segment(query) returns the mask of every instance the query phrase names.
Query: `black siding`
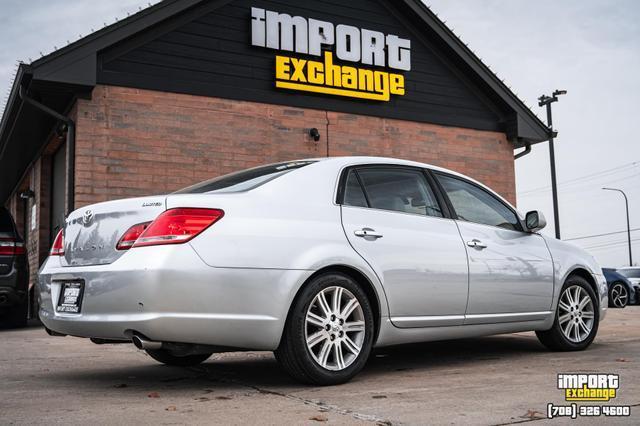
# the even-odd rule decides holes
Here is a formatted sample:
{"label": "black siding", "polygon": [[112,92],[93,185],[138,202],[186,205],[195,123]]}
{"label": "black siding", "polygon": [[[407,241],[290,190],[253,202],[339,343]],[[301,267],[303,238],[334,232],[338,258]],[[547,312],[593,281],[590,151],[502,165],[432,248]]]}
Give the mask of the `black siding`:
{"label": "black siding", "polygon": [[[414,28],[410,22],[403,20],[391,1],[363,0],[341,1],[337,0],[300,1],[286,0],[236,0],[219,6],[220,2],[208,3],[182,17],[182,21],[177,17],[100,53],[98,65],[97,83],[287,105],[410,120],[485,130],[504,131],[505,116],[473,82],[465,79],[462,72],[429,42],[428,32]],[[412,39],[412,71],[406,73],[406,96],[392,98],[390,102],[378,102],[283,91],[275,88],[274,73],[276,51],[252,47],[250,41],[250,10],[252,6],[300,16],[326,20],[336,24],[343,23]]]}

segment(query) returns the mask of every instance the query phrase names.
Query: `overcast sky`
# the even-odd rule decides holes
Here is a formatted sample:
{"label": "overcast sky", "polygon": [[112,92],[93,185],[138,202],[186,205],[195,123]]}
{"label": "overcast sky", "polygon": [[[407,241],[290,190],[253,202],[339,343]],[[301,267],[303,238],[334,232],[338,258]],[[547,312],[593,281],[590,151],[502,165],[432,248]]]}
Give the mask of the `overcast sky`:
{"label": "overcast sky", "polygon": [[[554,105],[554,122],[559,134],[556,144],[558,179],[560,183],[560,219],[563,239],[621,231],[626,229],[623,197],[619,194],[600,190],[604,185],[625,189],[630,198],[631,228],[640,228],[640,140],[637,129],[640,116],[640,0],[427,0],[434,10],[541,117],[546,115],[537,105],[537,97],[557,89],[566,89],[569,93]],[[1,106],[13,79],[17,60],[30,61],[86,34],[147,5],[149,1],[129,0],[94,1],[86,0],[0,0],[2,7],[0,14],[0,86]],[[518,208],[524,212],[537,207],[546,214],[550,226],[544,231],[553,235],[553,224],[547,143],[534,145],[533,153],[517,161]],[[605,266],[622,266],[627,262],[626,233],[572,241],[588,249]],[[636,263],[640,261],[640,230],[633,234]]]}

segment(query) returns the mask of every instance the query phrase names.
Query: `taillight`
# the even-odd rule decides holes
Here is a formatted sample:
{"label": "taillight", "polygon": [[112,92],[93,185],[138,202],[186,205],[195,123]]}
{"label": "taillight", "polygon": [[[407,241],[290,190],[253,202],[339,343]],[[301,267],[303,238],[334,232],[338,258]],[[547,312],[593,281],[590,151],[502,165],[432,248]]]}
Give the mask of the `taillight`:
{"label": "taillight", "polygon": [[145,223],[137,224],[128,229],[122,237],[118,242],[116,248],[119,250],[127,250],[133,246],[136,241],[149,225],[152,222],[147,222]]}
{"label": "taillight", "polygon": [[57,234],[56,236],[52,247],[50,253],[51,256],[63,256],[64,254],[64,234],[62,228]]}
{"label": "taillight", "polygon": [[24,243],[15,240],[11,238],[0,238],[0,255],[9,256],[25,254],[25,250]]}
{"label": "taillight", "polygon": [[184,243],[192,239],[223,217],[224,211],[217,209],[191,208],[175,208],[164,212],[157,217],[142,233],[135,242],[132,247],[137,247],[167,244],[179,244]]}

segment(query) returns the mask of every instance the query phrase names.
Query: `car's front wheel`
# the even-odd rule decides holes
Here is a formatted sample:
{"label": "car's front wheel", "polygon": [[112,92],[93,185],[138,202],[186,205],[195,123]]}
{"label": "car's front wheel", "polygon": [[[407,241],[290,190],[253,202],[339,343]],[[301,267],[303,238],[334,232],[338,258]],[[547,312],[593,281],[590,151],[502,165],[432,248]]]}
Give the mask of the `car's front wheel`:
{"label": "car's front wheel", "polygon": [[629,293],[627,287],[623,283],[619,282],[615,282],[609,290],[609,307],[622,308],[626,307],[628,303],[629,297]]}
{"label": "car's front wheel", "polygon": [[567,279],[561,291],[553,327],[549,330],[535,332],[543,345],[552,350],[561,351],[571,351],[582,350],[588,347],[596,336],[599,320],[598,300],[594,291],[587,281],[579,276],[572,276]]}
{"label": "car's front wheel", "polygon": [[286,371],[297,380],[307,383],[319,385],[333,385],[343,383],[351,379],[364,367],[372,348],[374,331],[374,318],[372,308],[366,294],[352,278],[340,273],[327,273],[316,277],[304,287],[291,310],[279,348],[275,351],[276,357]]}
{"label": "car's front wheel", "polygon": [[157,350],[146,350],[147,354],[155,360],[166,365],[185,367],[198,365],[207,360],[213,353],[203,354],[198,354],[183,356],[177,356],[168,351],[163,349]]}

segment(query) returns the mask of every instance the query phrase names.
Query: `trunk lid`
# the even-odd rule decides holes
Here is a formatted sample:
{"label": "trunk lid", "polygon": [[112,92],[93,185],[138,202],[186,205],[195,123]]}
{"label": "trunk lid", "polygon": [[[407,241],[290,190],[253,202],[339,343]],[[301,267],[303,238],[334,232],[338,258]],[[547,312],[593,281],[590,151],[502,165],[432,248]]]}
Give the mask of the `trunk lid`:
{"label": "trunk lid", "polygon": [[127,199],[105,202],[84,207],[71,213],[66,221],[64,233],[64,257],[68,266],[81,266],[111,264],[127,251],[116,250],[117,242],[131,226],[146,222],[151,222],[166,209],[166,195]]}

